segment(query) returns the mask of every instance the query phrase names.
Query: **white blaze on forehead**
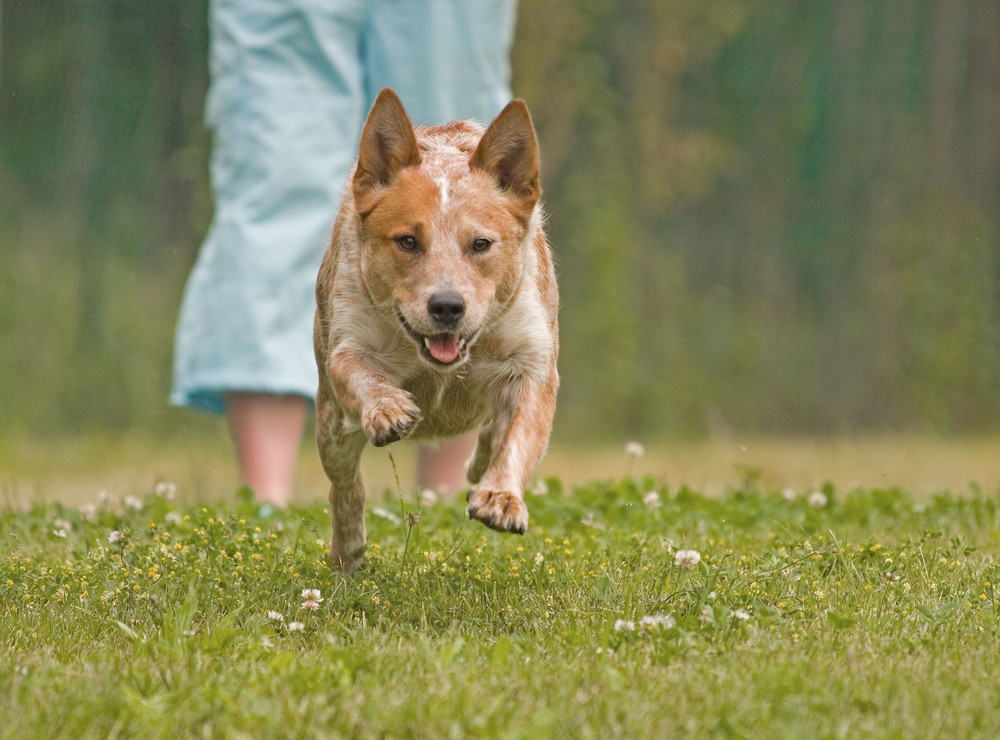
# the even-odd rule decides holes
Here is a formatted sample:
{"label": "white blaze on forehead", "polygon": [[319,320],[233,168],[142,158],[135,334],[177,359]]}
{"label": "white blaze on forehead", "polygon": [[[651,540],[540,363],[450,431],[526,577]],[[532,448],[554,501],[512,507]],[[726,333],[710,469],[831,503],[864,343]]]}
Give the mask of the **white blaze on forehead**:
{"label": "white blaze on forehead", "polygon": [[449,206],[450,200],[454,193],[454,185],[464,169],[468,168],[468,154],[464,153],[459,147],[449,142],[437,140],[425,141],[424,161],[423,166],[438,188],[440,199],[440,207],[443,209]]}
{"label": "white blaze on forehead", "polygon": [[437,176],[436,181],[440,194],[440,204],[442,208],[446,207],[448,205],[449,195],[449,179],[446,173],[442,173]]}

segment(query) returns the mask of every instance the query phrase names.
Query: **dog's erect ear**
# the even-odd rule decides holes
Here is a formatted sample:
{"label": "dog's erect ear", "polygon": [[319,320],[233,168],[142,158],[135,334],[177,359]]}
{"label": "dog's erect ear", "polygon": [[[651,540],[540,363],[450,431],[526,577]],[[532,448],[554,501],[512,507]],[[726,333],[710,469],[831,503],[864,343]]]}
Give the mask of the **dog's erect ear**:
{"label": "dog's erect ear", "polygon": [[374,193],[383,186],[387,185],[400,170],[420,163],[420,156],[412,124],[398,96],[389,88],[383,88],[376,98],[363,129],[360,143],[357,169],[353,179],[353,190],[356,208],[362,215],[366,215],[375,205]]}
{"label": "dog's erect ear", "polygon": [[481,169],[494,177],[501,187],[522,201],[528,209],[532,209],[540,194],[539,179],[539,157],[536,137],[526,103],[516,98],[508,104],[487,129],[470,161],[470,167]]}

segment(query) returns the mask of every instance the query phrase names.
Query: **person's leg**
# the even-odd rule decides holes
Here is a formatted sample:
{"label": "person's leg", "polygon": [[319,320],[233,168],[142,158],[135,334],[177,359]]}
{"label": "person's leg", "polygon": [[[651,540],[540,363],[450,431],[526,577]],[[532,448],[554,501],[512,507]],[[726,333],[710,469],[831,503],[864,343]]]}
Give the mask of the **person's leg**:
{"label": "person's leg", "polygon": [[225,396],[226,412],[236,447],[243,482],[251,488],[259,500],[281,506],[288,505],[292,492],[292,483],[308,407],[307,398],[296,395],[284,395],[249,392],[227,392]]}
{"label": "person's leg", "polygon": [[206,105],[206,118],[215,135],[211,173],[216,206],[213,222],[187,286],[177,333],[172,403],[226,413],[237,448],[239,466],[245,482],[264,500],[283,505],[288,499],[310,396],[318,386],[312,340],[316,274],[329,237],[343,183],[353,161],[364,109],[359,30],[364,16],[363,0],[339,0],[335,3],[214,0],[211,5],[213,83]]}
{"label": "person's leg", "polygon": [[454,495],[469,486],[465,476],[465,466],[472,454],[476,440],[476,433],[471,433],[460,437],[443,441],[437,445],[422,445],[418,448],[417,461],[417,472],[418,486],[421,490],[426,488],[443,495]]}

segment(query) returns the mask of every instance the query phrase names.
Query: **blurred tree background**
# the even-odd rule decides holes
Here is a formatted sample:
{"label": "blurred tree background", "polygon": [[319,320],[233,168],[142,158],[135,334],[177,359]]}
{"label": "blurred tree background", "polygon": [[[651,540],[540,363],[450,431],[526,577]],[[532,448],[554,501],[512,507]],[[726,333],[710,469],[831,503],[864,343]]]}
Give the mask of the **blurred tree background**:
{"label": "blurred tree background", "polygon": [[[1000,431],[1000,4],[983,0],[918,0],[878,3],[857,0],[521,0],[514,89],[531,106],[543,149],[543,182],[563,296],[561,368],[564,380],[556,431],[561,439],[696,436],[722,429],[763,434],[890,432],[987,433]],[[0,24],[0,435],[37,438],[102,431],[190,429],[190,417],[167,407],[173,332],[181,291],[212,210],[206,174],[210,139],[202,124],[207,41],[205,0],[75,0],[63,3],[2,0]]]}

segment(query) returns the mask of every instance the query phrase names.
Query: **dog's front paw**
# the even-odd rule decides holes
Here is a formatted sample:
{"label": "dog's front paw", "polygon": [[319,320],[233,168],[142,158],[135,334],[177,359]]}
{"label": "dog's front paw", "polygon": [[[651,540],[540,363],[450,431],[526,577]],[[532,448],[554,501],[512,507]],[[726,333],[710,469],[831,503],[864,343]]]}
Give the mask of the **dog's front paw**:
{"label": "dog's front paw", "polygon": [[412,394],[399,389],[393,389],[393,393],[385,393],[363,411],[362,426],[366,435],[373,445],[381,447],[406,437],[411,433],[421,418],[422,414]]}
{"label": "dog's front paw", "polygon": [[528,510],[521,497],[511,492],[486,490],[474,487],[469,493],[467,512],[469,518],[476,519],[493,529],[499,531],[523,534],[527,528],[528,520]]}

